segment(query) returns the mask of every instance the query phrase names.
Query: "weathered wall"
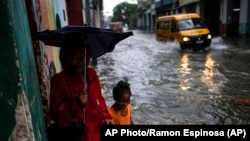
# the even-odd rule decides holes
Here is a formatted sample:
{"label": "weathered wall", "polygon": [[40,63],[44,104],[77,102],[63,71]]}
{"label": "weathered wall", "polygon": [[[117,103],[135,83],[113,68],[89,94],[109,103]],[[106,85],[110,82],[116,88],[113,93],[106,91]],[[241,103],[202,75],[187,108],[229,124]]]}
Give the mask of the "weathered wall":
{"label": "weathered wall", "polygon": [[82,1],[83,0],[66,0],[67,13],[68,17],[68,21],[69,25],[83,25],[84,21],[83,22],[82,4],[83,6]]}
{"label": "weathered wall", "polygon": [[239,34],[243,37],[248,37],[249,39],[250,35],[250,1],[248,0],[241,0],[240,7],[240,17],[239,30]]}
{"label": "weathered wall", "polygon": [[[38,74],[42,103],[42,108],[44,113],[44,117],[46,125],[50,124],[49,123],[49,110],[48,103],[50,84],[50,79],[53,75],[61,70],[61,68],[58,55],[59,48],[57,47],[48,46],[44,44],[40,41],[35,38],[32,39],[32,40],[35,58]],[[52,0],[26,0],[26,5],[31,33],[37,32],[49,29],[49,30],[53,30],[62,26],[63,26],[67,23],[65,15],[65,2],[58,0],[50,1]]]}
{"label": "weathered wall", "polygon": [[[44,25],[48,24],[48,26],[41,26],[43,27],[39,29],[42,30],[48,30],[46,29],[53,30],[59,28],[58,25],[56,17],[56,12],[57,14],[59,10],[60,12],[60,18],[63,14],[63,10],[57,7],[57,1],[61,1],[60,0],[52,0],[54,1],[48,0],[38,0],[40,1],[42,14],[40,15],[42,16],[41,19],[42,25]],[[60,72],[61,68],[58,55],[59,48],[55,47],[46,46],[49,48],[46,51],[49,66],[50,65],[52,61],[53,62],[55,66],[53,67],[55,67],[53,71],[55,71],[56,72],[52,72],[52,75],[57,72]],[[62,26],[65,25],[65,22],[60,21],[60,25]],[[61,2],[61,5],[65,5],[65,3],[66,2],[62,1]],[[49,68],[50,74],[52,70]],[[45,2],[47,3],[43,4],[41,4]],[[37,24],[39,24],[38,22]]]}
{"label": "weathered wall", "polygon": [[37,73],[32,46],[29,26],[27,16],[26,7],[24,1],[14,0],[1,0],[0,3],[1,10],[0,11],[0,19],[1,23],[0,30],[0,67],[1,65],[0,74],[0,136],[0,140],[7,141],[11,135],[13,140],[19,139],[38,140],[45,140],[44,123],[40,93]]}
{"label": "weathered wall", "polygon": [[[12,141],[20,140],[37,141],[47,141],[45,130],[45,128],[48,122],[47,114],[48,110],[48,98],[50,86],[50,78],[56,73],[61,71],[61,66],[59,61],[58,52],[61,49],[57,47],[46,46],[40,41],[32,37],[32,33],[48,29],[52,30],[67,25],[68,21],[65,1],[57,0],[27,0],[23,1],[15,0],[1,0],[0,3],[1,8],[0,13],[0,22],[1,20],[0,32],[0,83],[0,140],[3,141],[7,140]],[[71,11],[70,14],[74,15],[73,20],[79,19]],[[82,15],[82,11],[78,11],[78,15]]]}

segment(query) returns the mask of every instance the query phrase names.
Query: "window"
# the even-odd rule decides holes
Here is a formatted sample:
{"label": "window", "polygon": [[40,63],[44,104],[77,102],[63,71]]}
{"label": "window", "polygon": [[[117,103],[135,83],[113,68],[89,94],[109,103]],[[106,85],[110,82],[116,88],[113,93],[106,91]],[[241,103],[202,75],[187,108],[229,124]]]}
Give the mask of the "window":
{"label": "window", "polygon": [[187,30],[197,28],[206,28],[205,24],[200,18],[196,18],[194,19],[186,19],[178,21],[178,26],[180,31],[183,30]]}
{"label": "window", "polygon": [[162,21],[160,22],[158,22],[157,27],[159,29],[169,29],[169,21],[163,21],[165,22]]}

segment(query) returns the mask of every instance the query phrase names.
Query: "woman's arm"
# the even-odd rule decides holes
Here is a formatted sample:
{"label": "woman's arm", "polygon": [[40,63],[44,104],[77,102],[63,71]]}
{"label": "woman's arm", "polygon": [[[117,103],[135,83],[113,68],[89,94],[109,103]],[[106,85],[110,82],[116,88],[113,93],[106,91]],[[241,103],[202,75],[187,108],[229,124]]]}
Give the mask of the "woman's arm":
{"label": "woman's arm", "polygon": [[99,108],[101,116],[103,117],[104,122],[106,122],[110,123],[112,119],[112,116],[109,114],[105,99],[104,98],[102,94],[100,82],[98,77],[94,69],[90,69],[89,72],[89,76],[91,76],[91,78],[89,78],[91,82],[90,81],[91,85],[88,87],[93,91],[91,92],[95,93],[95,99],[97,100],[96,102]]}

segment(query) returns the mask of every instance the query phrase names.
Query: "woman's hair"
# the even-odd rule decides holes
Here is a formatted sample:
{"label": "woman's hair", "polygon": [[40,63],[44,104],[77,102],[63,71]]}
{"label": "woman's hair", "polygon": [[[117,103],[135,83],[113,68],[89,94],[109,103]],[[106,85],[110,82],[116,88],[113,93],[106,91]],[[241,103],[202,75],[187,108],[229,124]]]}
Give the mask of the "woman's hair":
{"label": "woman's hair", "polygon": [[130,84],[128,82],[121,80],[117,83],[117,85],[113,87],[113,96],[114,100],[116,100],[122,95],[126,93],[130,94],[130,97],[132,95],[130,87]]}

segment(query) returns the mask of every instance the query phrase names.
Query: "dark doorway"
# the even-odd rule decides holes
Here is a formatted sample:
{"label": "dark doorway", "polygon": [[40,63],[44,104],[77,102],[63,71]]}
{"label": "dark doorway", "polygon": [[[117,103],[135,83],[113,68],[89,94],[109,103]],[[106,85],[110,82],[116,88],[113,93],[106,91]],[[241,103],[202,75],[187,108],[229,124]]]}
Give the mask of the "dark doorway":
{"label": "dark doorway", "polygon": [[219,28],[220,24],[220,18],[218,13],[220,13],[220,1],[216,0],[210,0],[208,1],[204,1],[204,12],[205,10],[204,20],[208,28],[213,36],[217,36],[219,35],[220,27]]}
{"label": "dark doorway", "polygon": [[60,19],[59,14],[56,14],[56,26],[57,28],[61,28],[61,23]]}
{"label": "dark doorway", "polygon": [[239,23],[240,7],[240,0],[233,0],[232,13],[232,20],[231,20],[232,22],[228,24],[227,25],[227,32],[226,30],[227,36],[233,37],[237,37],[239,34]]}

